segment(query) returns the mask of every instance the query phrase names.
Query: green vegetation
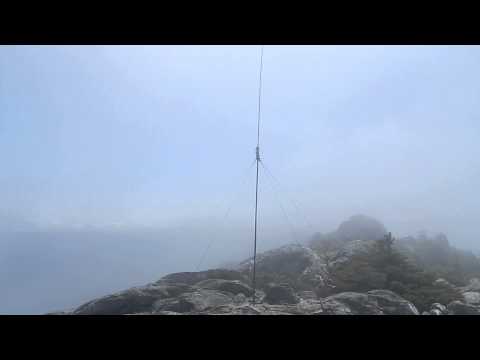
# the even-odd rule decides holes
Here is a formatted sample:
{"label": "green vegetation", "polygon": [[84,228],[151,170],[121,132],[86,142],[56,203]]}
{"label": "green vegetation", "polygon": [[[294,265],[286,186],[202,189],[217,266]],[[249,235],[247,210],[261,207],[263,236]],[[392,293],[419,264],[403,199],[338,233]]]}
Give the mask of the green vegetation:
{"label": "green vegetation", "polygon": [[440,287],[432,283],[439,277],[437,273],[428,271],[417,265],[393,247],[395,239],[389,233],[383,238],[375,242],[368,250],[353,254],[349,260],[336,268],[332,275],[337,286],[337,292],[354,291],[363,292],[375,289],[387,289],[393,291],[415,304],[419,311],[428,310],[432,303],[438,302],[446,304],[454,300],[460,299],[460,295],[455,289],[448,287]]}
{"label": "green vegetation", "polygon": [[412,250],[404,253],[409,259],[423,268],[432,273],[436,274],[437,278],[443,278],[458,286],[463,286],[467,284],[469,279],[475,277],[480,277],[480,262],[476,256],[471,252],[459,250],[450,246],[445,235],[440,234],[430,239],[424,235],[420,237],[403,239],[402,242]]}

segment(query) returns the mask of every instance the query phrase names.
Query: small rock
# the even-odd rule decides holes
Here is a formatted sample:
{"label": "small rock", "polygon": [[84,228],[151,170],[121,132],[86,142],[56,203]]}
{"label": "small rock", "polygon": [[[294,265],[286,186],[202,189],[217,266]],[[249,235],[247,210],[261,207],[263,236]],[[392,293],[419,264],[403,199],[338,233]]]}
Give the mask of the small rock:
{"label": "small rock", "polygon": [[246,296],[242,293],[238,293],[238,294],[234,296],[233,301],[233,302],[235,305],[244,304],[247,300]]}
{"label": "small rock", "polygon": [[323,305],[321,300],[307,299],[301,299],[299,303],[297,305],[299,312],[306,315],[310,314],[323,313]]}
{"label": "small rock", "polygon": [[443,305],[439,303],[433,303],[430,310],[430,314],[435,315],[444,315],[448,313],[446,306]]}
{"label": "small rock", "polygon": [[435,303],[433,304],[432,304],[431,308],[433,309],[437,309],[443,312],[446,312],[447,310],[446,306],[443,305],[439,303]]}
{"label": "small rock", "polygon": [[172,311],[160,311],[156,313],[154,314],[156,315],[182,315],[181,313]]}
{"label": "small rock", "polygon": [[313,291],[302,291],[298,293],[298,295],[301,299],[308,300],[313,300],[317,299],[317,296],[315,292]]}
{"label": "small rock", "polygon": [[455,290],[456,288],[456,287],[446,280],[442,278],[438,278],[440,279],[435,280],[433,284],[436,287],[442,288],[446,288],[451,290]]}

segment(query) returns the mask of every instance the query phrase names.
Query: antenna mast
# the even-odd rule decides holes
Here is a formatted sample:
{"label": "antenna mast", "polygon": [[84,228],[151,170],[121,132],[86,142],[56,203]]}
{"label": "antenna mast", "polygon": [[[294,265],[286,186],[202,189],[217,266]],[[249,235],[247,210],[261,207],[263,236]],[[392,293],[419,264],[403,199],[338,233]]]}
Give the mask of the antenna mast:
{"label": "antenna mast", "polygon": [[257,237],[257,228],[258,206],[258,198],[259,162],[261,161],[260,156],[260,129],[261,107],[262,81],[263,59],[263,53],[264,47],[262,44],[261,49],[260,64],[259,79],[258,102],[257,125],[257,135],[256,158],[256,180],[255,203],[255,209],[254,232],[254,245],[253,268],[252,286],[253,288],[253,303],[255,303],[256,297],[256,259]]}

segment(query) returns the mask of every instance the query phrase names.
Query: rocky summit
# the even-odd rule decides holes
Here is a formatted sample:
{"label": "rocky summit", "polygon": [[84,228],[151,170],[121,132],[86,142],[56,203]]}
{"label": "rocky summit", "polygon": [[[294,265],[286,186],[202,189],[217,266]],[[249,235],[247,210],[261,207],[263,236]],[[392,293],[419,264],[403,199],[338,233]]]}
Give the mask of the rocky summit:
{"label": "rocky summit", "polygon": [[[184,272],[169,274],[155,282],[116,293],[90,301],[73,310],[57,312],[51,314],[92,315],[327,315],[480,315],[480,280],[470,275],[478,274],[477,267],[471,267],[471,273],[454,271],[442,262],[450,253],[454,253],[456,261],[460,261],[458,251],[451,249],[445,238],[397,240],[387,233],[384,226],[376,220],[356,215],[340,225],[339,230],[326,236],[316,236],[309,245],[287,245],[257,255],[255,296],[251,285],[252,259],[248,259],[226,269],[219,268],[196,272]],[[441,269],[444,265],[446,277],[441,277],[427,267],[431,262]],[[475,264],[469,254],[465,263],[471,266]],[[442,258],[434,258],[431,254],[441,254]]]}

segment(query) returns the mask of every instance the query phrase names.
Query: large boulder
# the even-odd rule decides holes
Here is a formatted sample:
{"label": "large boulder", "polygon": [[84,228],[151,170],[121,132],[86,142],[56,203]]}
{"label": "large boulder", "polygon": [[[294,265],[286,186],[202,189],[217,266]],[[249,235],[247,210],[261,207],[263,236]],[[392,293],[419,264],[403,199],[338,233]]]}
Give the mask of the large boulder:
{"label": "large boulder", "polygon": [[453,315],[480,315],[480,307],[469,304],[459,301],[454,301],[447,305],[448,313],[448,314]]}
{"label": "large boulder", "polygon": [[301,299],[306,300],[315,300],[318,298],[316,293],[313,291],[301,291],[297,294]]}
{"label": "large boulder", "polygon": [[237,271],[229,269],[212,269],[204,271],[196,272],[184,272],[168,274],[159,280],[158,283],[181,283],[191,285],[193,285],[205,280],[212,279],[232,280],[247,281],[245,275]]}
{"label": "large boulder", "polygon": [[326,298],[322,300],[323,314],[362,315],[419,315],[418,311],[414,305],[391,291],[385,290],[373,290],[366,293],[344,292]]}
{"label": "large boulder", "polygon": [[[180,313],[172,311],[160,311],[154,314],[157,315],[182,315],[182,313]],[[148,315],[154,315],[150,313],[147,313],[149,314],[145,314]],[[137,315],[139,314],[134,314]]]}
{"label": "large boulder", "polygon": [[[291,244],[279,248],[262,253],[257,255],[256,264],[257,281],[258,287],[262,288],[266,286],[271,282],[288,282],[300,290],[312,290],[319,291],[329,287],[329,278],[327,269],[321,258],[311,249],[305,246],[295,244]],[[248,259],[238,265],[237,270],[249,276],[253,269],[253,259]]]}
{"label": "large boulder", "polygon": [[213,290],[203,289],[197,289],[199,290],[183,294],[175,298],[160,299],[153,304],[153,310],[155,313],[169,311],[180,313],[200,313],[212,308],[233,304],[233,296],[227,293]]}
{"label": "large boulder", "polygon": [[173,297],[186,292],[193,291],[191,287],[185,284],[172,284],[168,285],[162,284],[151,284],[146,286],[133,288],[120,292],[97,299],[93,300],[82,305],[73,311],[73,314],[86,315],[112,315],[138,313],[151,310],[153,303],[159,299]]}
{"label": "large boulder", "polygon": [[351,292],[344,292],[325,298],[322,302],[324,314],[333,315],[382,315],[383,313],[377,302],[372,300],[367,294]]}
{"label": "large boulder", "polygon": [[233,302],[235,305],[239,305],[247,303],[247,297],[242,293],[237,293],[233,298]]}
{"label": "large boulder", "polygon": [[270,304],[266,302],[253,304],[245,303],[238,305],[229,304],[207,309],[204,313],[213,314],[247,314],[270,315],[385,315],[418,315],[417,309],[409,302],[397,295],[387,290],[375,290],[366,294],[350,292],[337,294],[324,299],[301,299],[296,303]]}
{"label": "large boulder", "polygon": [[375,219],[364,215],[356,215],[351,217],[347,220],[341,223],[335,233],[335,237],[339,240],[343,241],[362,240],[377,240],[383,238],[386,233],[387,233],[386,229],[382,223]]}
{"label": "large boulder", "polygon": [[350,261],[353,256],[361,254],[366,253],[371,250],[375,243],[375,241],[363,240],[353,240],[343,245],[337,249],[324,254],[322,253],[323,257],[328,257],[329,261],[328,262],[329,270],[333,271],[340,266]]}
{"label": "large boulder", "polygon": [[[256,261],[256,271],[259,273],[283,274],[293,276],[300,276],[307,268],[313,264],[315,255],[312,250],[307,247],[295,244],[291,244],[272,250],[257,254]],[[251,273],[253,266],[253,258],[251,258],[239,264],[238,270],[248,273]]]}
{"label": "large boulder", "polygon": [[269,304],[295,304],[299,302],[299,298],[296,295],[291,287],[287,284],[282,284],[278,285],[270,285],[266,291],[264,301]]}
{"label": "large boulder", "polygon": [[200,288],[213,290],[217,290],[230,293],[235,295],[239,294],[243,294],[247,297],[253,296],[253,289],[249,286],[238,280],[209,279],[200,282],[195,285]]}
{"label": "large boulder", "polygon": [[241,305],[229,305],[219,306],[215,308],[211,309],[206,312],[209,315],[262,315],[262,310],[253,305],[249,304],[243,304]]}
{"label": "large boulder", "polygon": [[442,278],[438,278],[440,279],[436,279],[433,283],[433,287],[434,286],[440,289],[444,289],[448,291],[457,291],[457,287],[446,280]]}
{"label": "large boulder", "polygon": [[384,314],[389,315],[418,315],[419,313],[416,307],[410,302],[404,299],[395,293],[391,291],[387,290],[373,290],[366,293],[370,296],[374,298],[382,310]]}
{"label": "large boulder", "polygon": [[480,305],[480,293],[476,292],[468,291],[470,292],[466,292],[462,293],[463,298],[465,303],[473,305]]}
{"label": "large boulder", "polygon": [[480,292],[480,280],[477,278],[473,278],[469,280],[469,284],[466,286],[461,288],[461,291],[464,292]]}

